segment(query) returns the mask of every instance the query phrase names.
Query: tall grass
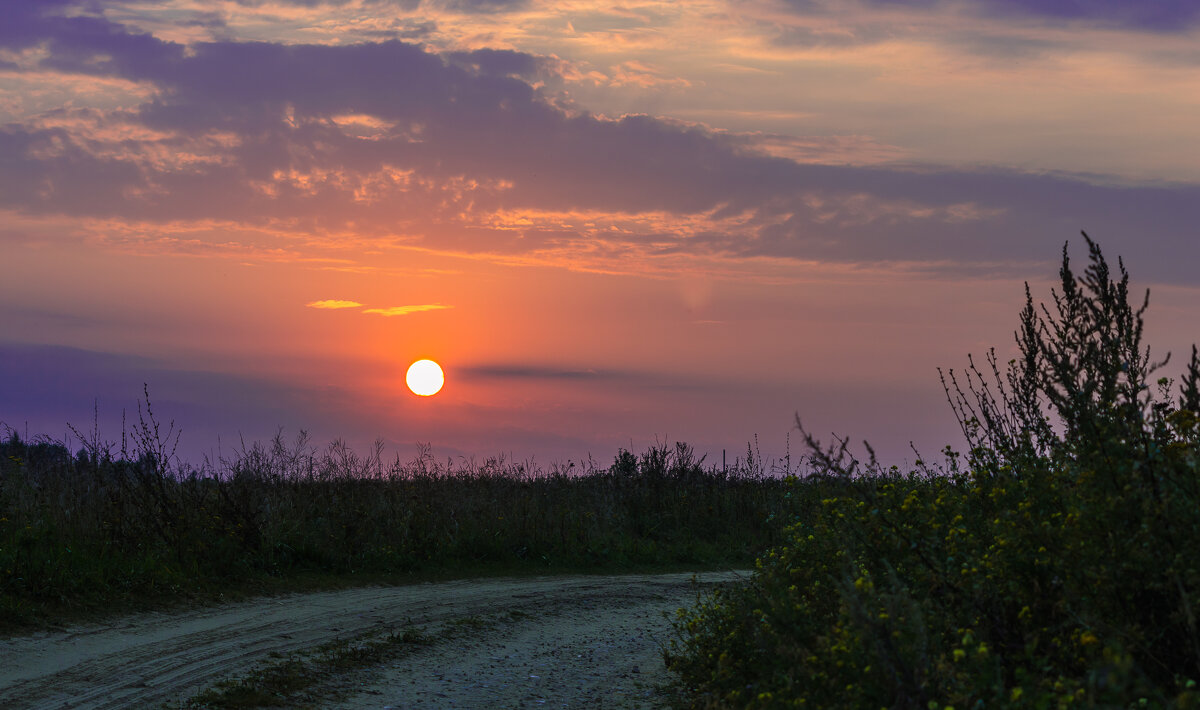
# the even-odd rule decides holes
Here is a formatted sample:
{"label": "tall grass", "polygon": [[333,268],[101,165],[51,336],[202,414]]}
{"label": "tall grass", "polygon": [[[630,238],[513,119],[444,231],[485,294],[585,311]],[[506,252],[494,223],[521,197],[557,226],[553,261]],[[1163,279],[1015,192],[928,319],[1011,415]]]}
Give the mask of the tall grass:
{"label": "tall grass", "polygon": [[1061,285],[1050,306],[1036,307],[1028,293],[1016,337],[1021,355],[1002,368],[992,353],[983,372],[972,363],[962,378],[951,372],[944,383],[971,450],[964,457],[947,448],[945,466],[902,472],[853,461],[842,446],[824,451],[809,437],[825,481],[820,503],[787,531],[788,540],[760,557],[751,585],[721,594],[677,620],[681,637],[667,656],[695,707],[908,709],[1200,707],[1200,362],[1195,349],[1175,398],[1170,380],[1151,376],[1158,366],[1140,340],[1147,299],[1136,309],[1129,302],[1127,273],[1114,278],[1098,246],[1089,239],[1090,264],[1082,276],[1073,273],[1064,247]]}
{"label": "tall grass", "polygon": [[298,575],[381,576],[431,572],[447,573],[608,570],[670,566],[748,565],[759,551],[781,540],[783,524],[800,516],[806,504],[751,456],[728,470],[705,466],[686,444],[656,445],[639,456],[622,449],[610,466],[543,470],[500,459],[438,463],[425,448],[413,461],[383,460],[381,446],[362,456],[340,442],[318,449],[304,436],[245,447],[229,458],[193,468],[173,455],[177,432],[157,425],[147,395],[145,411],[118,447],[92,432],[74,454],[64,442],[46,439],[22,440],[15,431],[0,432],[0,619],[15,624],[73,608],[111,608],[140,599],[173,596],[258,579],[287,579]]}

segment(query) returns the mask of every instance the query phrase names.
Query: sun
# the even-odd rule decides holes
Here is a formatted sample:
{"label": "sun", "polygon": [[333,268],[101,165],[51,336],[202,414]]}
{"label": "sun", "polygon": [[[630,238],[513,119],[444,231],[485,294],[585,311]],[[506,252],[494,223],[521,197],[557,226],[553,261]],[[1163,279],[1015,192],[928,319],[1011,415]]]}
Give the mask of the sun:
{"label": "sun", "polygon": [[407,371],[406,378],[406,384],[413,393],[422,396],[432,396],[442,389],[444,382],[444,376],[442,368],[434,361],[427,359],[422,359],[411,364]]}

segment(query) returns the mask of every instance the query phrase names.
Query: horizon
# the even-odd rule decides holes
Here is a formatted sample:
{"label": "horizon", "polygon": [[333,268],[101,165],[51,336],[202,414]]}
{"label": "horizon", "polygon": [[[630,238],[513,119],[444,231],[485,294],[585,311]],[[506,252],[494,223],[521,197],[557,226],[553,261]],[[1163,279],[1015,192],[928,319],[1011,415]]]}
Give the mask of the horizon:
{"label": "horizon", "polygon": [[[845,435],[860,458],[869,440],[884,465],[910,463],[965,444],[936,374],[995,348],[1002,364],[1017,351],[1013,339],[1027,281],[1036,302],[1049,301],[1065,242],[1076,266],[1086,258],[1085,231],[1130,271],[1132,293],[1152,290],[1144,337],[1155,359],[1175,355],[1163,374],[1177,379],[1200,330],[1200,169],[1200,6],[1112,1],[1079,6],[1044,0],[700,0],[696,2],[496,0],[49,0],[15,0],[0,7],[0,233],[7,268],[0,282],[0,421],[24,436],[90,430],[94,409],[104,439],[135,409],[146,383],[159,421],[181,426],[180,457],[191,462],[243,438],[248,443],[307,431],[319,447],[338,438],[363,453],[378,439],[400,458],[427,442],[437,458],[610,462],[621,448],[639,454],[655,443],[686,442],[711,462],[741,456],[756,439],[766,460],[805,454],[794,417],[823,442]],[[426,357],[442,365],[446,384],[432,396],[416,396],[404,385],[408,365]]]}

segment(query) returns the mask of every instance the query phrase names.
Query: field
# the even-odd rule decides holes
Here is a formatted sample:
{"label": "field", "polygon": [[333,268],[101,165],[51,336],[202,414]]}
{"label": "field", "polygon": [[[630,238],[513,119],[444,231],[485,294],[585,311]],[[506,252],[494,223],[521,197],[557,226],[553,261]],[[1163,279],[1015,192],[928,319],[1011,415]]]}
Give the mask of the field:
{"label": "field", "polygon": [[542,471],[503,461],[439,463],[424,455],[408,462],[382,460],[378,449],[364,458],[338,442],[319,450],[304,439],[251,446],[214,466],[191,468],[171,455],[171,437],[160,432],[148,404],[124,451],[91,435],[74,454],[62,441],[23,441],[11,430],[0,448],[0,619],[9,630],[93,611],[114,611],[180,598],[361,583],[487,575],[747,567],[761,550],[782,540],[783,525],[799,516],[804,503],[752,455],[726,470],[702,465],[686,445],[658,446],[638,456],[622,450],[609,467]]}

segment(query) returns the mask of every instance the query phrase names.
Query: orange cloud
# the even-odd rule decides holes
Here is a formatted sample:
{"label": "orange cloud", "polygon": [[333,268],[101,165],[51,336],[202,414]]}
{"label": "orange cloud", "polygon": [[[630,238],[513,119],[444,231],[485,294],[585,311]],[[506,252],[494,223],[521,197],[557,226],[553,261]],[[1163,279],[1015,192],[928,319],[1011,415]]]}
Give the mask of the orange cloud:
{"label": "orange cloud", "polygon": [[326,300],[313,301],[305,305],[308,307],[322,309],[333,309],[356,308],[362,307],[364,304],[349,300],[330,299]]}
{"label": "orange cloud", "polygon": [[363,313],[380,315],[388,317],[408,315],[412,313],[453,308],[453,306],[438,304],[424,304],[422,305],[398,306],[383,308],[369,308],[362,310]]}
{"label": "orange cloud", "polygon": [[615,86],[635,86],[645,89],[660,87],[687,88],[692,86],[692,82],[680,77],[673,77],[667,76],[657,67],[635,60],[630,60],[613,67],[611,83]]}

